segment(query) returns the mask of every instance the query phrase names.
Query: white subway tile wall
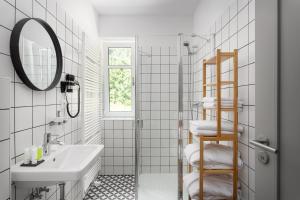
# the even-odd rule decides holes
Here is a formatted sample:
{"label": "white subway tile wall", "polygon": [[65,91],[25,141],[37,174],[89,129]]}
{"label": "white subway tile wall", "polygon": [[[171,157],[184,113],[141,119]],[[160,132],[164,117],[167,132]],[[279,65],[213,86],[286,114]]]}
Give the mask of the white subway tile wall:
{"label": "white subway tile wall", "polygon": [[[242,200],[255,200],[255,159],[254,148],[248,142],[255,137],[255,0],[234,0],[230,7],[225,9],[224,12],[211,27],[211,33],[216,33],[216,49],[220,49],[223,51],[231,51],[236,48],[239,50],[239,77],[238,88],[239,96],[243,101],[243,110],[239,114],[239,123],[245,128],[245,132],[240,136],[239,148],[243,161],[244,159],[245,164],[243,168],[240,172],[240,181],[242,189]],[[195,84],[195,93],[196,101],[202,98],[202,63],[203,59],[208,58],[212,55],[210,48],[210,44],[205,43],[200,45],[198,44],[201,48],[198,53],[194,56]],[[224,64],[222,73],[222,79],[233,78],[232,69],[232,60]],[[209,71],[208,74],[207,83],[215,80],[214,71]],[[229,95],[233,93],[232,88],[228,87],[224,87],[222,93],[224,95]],[[232,120],[232,114],[223,114],[222,117],[226,120]],[[213,90],[208,91],[208,95],[213,95],[215,91]],[[214,114],[209,113],[207,114],[213,117]]]}
{"label": "white subway tile wall", "polygon": [[[140,161],[139,166],[142,173],[177,173],[177,137],[178,97],[178,80],[177,49],[173,47],[176,42],[176,36],[175,39],[169,38],[171,45],[157,46],[150,46],[146,45],[139,47],[139,51],[143,53],[138,54],[140,63],[136,66],[140,68],[138,91],[140,98],[140,114],[143,121],[143,128],[140,134]],[[135,166],[135,138],[134,121],[126,120],[121,121],[117,120],[105,120],[105,150],[103,174],[134,174]],[[187,116],[188,108],[186,105],[185,110],[185,116]],[[187,126],[184,131],[187,132]],[[184,93],[187,94],[186,88]],[[185,83],[185,88],[188,86]],[[153,41],[157,43],[156,39]]]}
{"label": "white subway tile wall", "polygon": [[104,163],[100,173],[107,175],[120,175],[124,174],[129,175],[134,175],[135,169],[135,139],[134,120],[105,120],[104,125],[104,144],[105,148],[104,151],[104,155],[102,163]]}
{"label": "white subway tile wall", "polygon": [[139,51],[144,52],[140,57],[141,76],[139,85],[141,98],[140,105],[140,111],[143,122],[143,129],[141,130],[140,155],[140,165],[141,173],[175,173],[177,170],[177,134],[178,98],[178,89],[177,59],[176,48],[172,46],[154,46],[150,47],[142,46]]}
{"label": "white subway tile wall", "polygon": [[[1,184],[0,191],[0,199],[26,199],[32,190],[22,190],[14,186],[10,181],[10,167],[23,159],[24,148],[28,147],[34,144],[40,145],[42,141],[44,132],[52,131],[47,124],[51,121],[55,119],[57,111],[61,110],[68,119],[68,123],[62,126],[58,131],[59,135],[59,139],[68,144],[74,144],[81,143],[80,136],[82,130],[80,116],[74,119],[68,118],[65,109],[61,105],[64,98],[60,91],[59,85],[55,88],[46,92],[38,92],[30,89],[20,80],[15,72],[10,58],[9,43],[11,32],[16,22],[25,17],[38,17],[48,22],[53,29],[58,35],[63,53],[63,70],[62,79],[64,79],[66,73],[73,73],[79,81],[82,82],[81,71],[80,67],[81,63],[81,57],[78,52],[82,52],[82,32],[77,25],[54,0],[0,0],[0,11],[2,14],[0,21],[0,77],[6,77],[10,79],[10,86],[1,82],[0,87],[1,94],[0,107],[0,180]],[[66,192],[66,198],[74,200],[83,198],[83,190],[80,181],[67,183]],[[50,192],[45,195],[45,199],[57,199],[59,195],[59,190],[58,186],[52,186]]]}

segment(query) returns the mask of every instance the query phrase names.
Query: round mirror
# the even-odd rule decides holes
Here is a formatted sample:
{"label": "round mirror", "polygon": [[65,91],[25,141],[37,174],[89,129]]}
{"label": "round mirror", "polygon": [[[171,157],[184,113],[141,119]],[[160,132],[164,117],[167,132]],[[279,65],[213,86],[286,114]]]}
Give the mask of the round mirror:
{"label": "round mirror", "polygon": [[32,89],[41,91],[53,89],[60,80],[62,72],[62,54],[59,42],[54,32],[46,22],[40,19],[32,18],[25,18],[18,22],[13,29],[10,42],[10,48],[12,61],[15,69],[19,77],[26,85]]}

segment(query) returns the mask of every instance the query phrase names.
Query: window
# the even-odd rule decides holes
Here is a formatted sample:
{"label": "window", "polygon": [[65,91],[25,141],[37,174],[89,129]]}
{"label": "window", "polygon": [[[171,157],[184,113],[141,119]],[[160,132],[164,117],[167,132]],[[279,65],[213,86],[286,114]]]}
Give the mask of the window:
{"label": "window", "polygon": [[105,117],[134,117],[134,92],[135,58],[135,49],[134,42],[105,42],[103,46],[104,50],[104,60],[105,72],[104,70],[105,83],[104,98],[105,96],[104,111]]}

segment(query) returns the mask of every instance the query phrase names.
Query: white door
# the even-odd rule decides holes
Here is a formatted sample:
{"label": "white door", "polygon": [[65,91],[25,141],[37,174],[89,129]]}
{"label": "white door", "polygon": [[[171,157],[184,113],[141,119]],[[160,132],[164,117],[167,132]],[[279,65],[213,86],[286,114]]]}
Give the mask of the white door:
{"label": "white door", "polygon": [[251,145],[255,146],[255,152],[256,156],[255,165],[255,200],[277,200],[279,188],[278,179],[278,174],[279,170],[278,166],[278,136],[279,132],[278,127],[279,114],[278,107],[278,57],[278,0],[256,0],[256,5],[255,9],[256,13],[256,34],[255,32],[256,40],[256,70],[255,74],[256,80],[256,87],[255,98],[256,106],[255,123],[256,127],[255,132],[255,140],[250,141]]}

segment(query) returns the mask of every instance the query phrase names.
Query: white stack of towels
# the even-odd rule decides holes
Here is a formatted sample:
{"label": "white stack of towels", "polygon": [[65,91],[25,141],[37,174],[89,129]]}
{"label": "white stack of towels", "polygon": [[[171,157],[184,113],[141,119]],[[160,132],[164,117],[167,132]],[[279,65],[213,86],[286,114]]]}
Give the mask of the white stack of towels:
{"label": "white stack of towels", "polygon": [[[233,193],[233,189],[232,174],[206,174],[204,177],[204,200],[218,200],[231,199]],[[206,144],[204,148],[204,169],[228,169],[233,168],[233,151],[232,147],[219,144]],[[197,169],[196,171],[185,175],[183,179],[185,187],[187,190],[192,200],[195,200],[199,199],[199,174]],[[185,147],[184,152],[188,161],[191,165],[195,167],[199,166],[200,154],[200,149],[199,144],[190,144]],[[242,168],[243,164],[239,153],[238,160],[238,167]],[[239,186],[238,193],[242,192],[241,191]]]}
{"label": "white stack of towels", "polygon": [[[216,200],[231,199],[233,190],[232,175],[230,174],[221,175],[219,174],[205,174],[204,179],[204,200]],[[229,169],[233,168],[233,147],[220,144],[215,144],[211,143],[209,144],[205,144],[204,149],[204,169]],[[217,135],[217,121],[213,120],[195,120],[190,122],[190,130],[194,136],[204,135],[209,136],[213,136]],[[184,176],[184,184],[187,189],[190,196],[193,200],[199,199],[199,175],[198,170],[194,168],[194,172],[188,174]],[[194,167],[199,167],[200,153],[200,146],[198,142],[193,144],[189,144],[185,147],[184,152],[188,162]],[[234,130],[233,123],[228,121],[222,121],[221,127],[222,131],[221,134],[232,134]],[[240,153],[238,153],[238,168],[241,169],[243,165],[243,162],[241,158]],[[245,129],[241,126],[238,126],[238,134],[242,133]],[[240,187],[239,189],[239,195],[240,193]]]}
{"label": "white stack of towels", "polygon": [[[212,136],[217,135],[217,121],[215,120],[191,120],[190,123],[190,128],[189,130],[195,135],[200,136],[198,135]],[[226,121],[222,121],[221,126],[222,134],[232,134],[234,130],[234,127],[232,122]],[[245,130],[244,129],[243,127],[239,125],[238,128],[238,132],[241,133]]]}
{"label": "white stack of towels", "polygon": [[[204,176],[204,187],[203,185],[204,193],[204,199],[207,200],[218,200],[231,199],[232,197],[233,191],[232,187],[233,189],[232,175],[222,174],[215,175],[209,174],[208,174]],[[185,187],[186,187],[192,200],[198,200],[199,198],[199,173],[195,172],[191,172],[193,173],[188,174],[183,178]],[[239,199],[241,191],[240,188],[240,184],[239,186],[238,195],[238,199]]]}
{"label": "white stack of towels", "polygon": [[[204,108],[209,109],[213,109],[217,107],[217,98],[215,97],[204,97],[201,102],[202,102],[203,109]],[[233,98],[221,98],[221,108],[233,108],[234,102],[233,103]],[[242,106],[242,102],[239,98],[238,103],[238,108],[241,108]]]}
{"label": "white stack of towels", "polygon": [[[209,169],[228,169],[233,168],[233,148],[230,146],[223,145],[219,144],[205,144],[204,149],[204,168]],[[189,162],[191,166],[198,167],[199,166],[200,154],[200,145],[197,143],[192,143],[194,144],[189,144],[185,147],[184,152],[188,162]],[[238,166],[240,169],[243,165],[243,163],[240,157],[240,153],[239,152],[238,159]]]}

